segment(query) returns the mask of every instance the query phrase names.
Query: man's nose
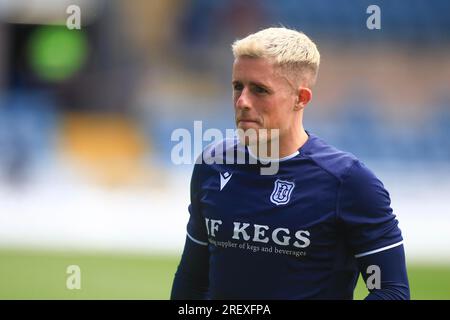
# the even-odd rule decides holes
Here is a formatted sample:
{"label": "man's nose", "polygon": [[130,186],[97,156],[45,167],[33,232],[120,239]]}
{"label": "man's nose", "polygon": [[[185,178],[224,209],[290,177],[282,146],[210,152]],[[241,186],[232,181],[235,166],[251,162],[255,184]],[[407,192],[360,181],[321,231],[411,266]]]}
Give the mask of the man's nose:
{"label": "man's nose", "polygon": [[247,89],[245,87],[241,92],[236,102],[236,108],[239,109],[250,109],[251,107],[251,101],[249,97],[249,93]]}

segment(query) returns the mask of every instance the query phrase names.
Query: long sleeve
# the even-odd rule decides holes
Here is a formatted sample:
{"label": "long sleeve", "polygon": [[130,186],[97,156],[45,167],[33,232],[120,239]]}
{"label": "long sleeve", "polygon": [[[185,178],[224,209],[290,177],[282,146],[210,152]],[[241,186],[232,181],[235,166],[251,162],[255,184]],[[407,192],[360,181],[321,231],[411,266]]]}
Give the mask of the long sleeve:
{"label": "long sleeve", "polygon": [[193,241],[187,236],[183,254],[174,279],[172,288],[171,297],[172,300],[196,300],[207,299],[208,289],[208,285],[209,255],[207,246],[204,246]]}
{"label": "long sleeve", "polygon": [[410,300],[410,292],[407,274],[404,249],[403,244],[390,249],[358,258],[358,265],[361,273],[366,284],[369,282],[369,294],[366,298],[366,300]]}
{"label": "long sleeve", "polygon": [[206,299],[207,297],[209,278],[209,253],[207,232],[205,222],[201,214],[199,196],[200,190],[200,186],[202,179],[202,169],[201,164],[195,165],[191,181],[191,203],[189,207],[190,218],[187,227],[187,234],[184,248],[180,263],[174,278],[171,295],[171,299],[175,300],[188,299]]}
{"label": "long sleeve", "polygon": [[367,283],[368,278],[372,279],[370,272],[379,272],[381,286],[380,289],[371,289],[368,299],[410,299],[409,286],[407,277],[403,239],[397,220],[390,205],[390,196],[381,181],[368,169],[361,162],[356,162],[349,171],[348,176],[343,180],[340,196],[338,216],[340,222],[343,227],[349,249],[357,260],[360,271]]}

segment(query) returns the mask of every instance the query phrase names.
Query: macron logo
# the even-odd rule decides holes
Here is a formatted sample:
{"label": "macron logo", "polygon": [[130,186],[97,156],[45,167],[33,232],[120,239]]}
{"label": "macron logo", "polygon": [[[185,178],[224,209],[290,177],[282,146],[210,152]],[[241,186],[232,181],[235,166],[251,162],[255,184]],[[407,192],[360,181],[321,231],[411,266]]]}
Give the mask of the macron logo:
{"label": "macron logo", "polygon": [[232,174],[228,172],[223,172],[225,173],[220,173],[220,191],[222,190],[231,178]]}

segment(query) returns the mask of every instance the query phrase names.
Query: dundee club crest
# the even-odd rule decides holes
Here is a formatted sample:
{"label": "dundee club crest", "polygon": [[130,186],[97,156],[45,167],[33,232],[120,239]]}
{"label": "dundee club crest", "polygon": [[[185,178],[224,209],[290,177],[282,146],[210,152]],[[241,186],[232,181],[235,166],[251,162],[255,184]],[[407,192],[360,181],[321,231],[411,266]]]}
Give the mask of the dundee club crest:
{"label": "dundee club crest", "polygon": [[295,185],[293,182],[286,181],[278,179],[277,178],[274,185],[274,189],[270,197],[271,202],[277,205],[282,205],[287,204],[290,200],[291,195]]}

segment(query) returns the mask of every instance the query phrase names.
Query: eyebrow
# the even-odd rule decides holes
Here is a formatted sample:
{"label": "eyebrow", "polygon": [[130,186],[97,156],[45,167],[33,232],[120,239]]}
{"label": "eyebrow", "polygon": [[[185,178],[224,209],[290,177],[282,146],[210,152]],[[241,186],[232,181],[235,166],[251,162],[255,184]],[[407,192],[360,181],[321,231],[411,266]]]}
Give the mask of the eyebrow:
{"label": "eyebrow", "polygon": [[[265,84],[261,82],[255,81],[250,81],[249,84],[251,85],[263,87],[268,89],[272,88],[270,86]],[[232,81],[232,83],[233,85],[237,83],[242,83],[242,81],[236,80]]]}

